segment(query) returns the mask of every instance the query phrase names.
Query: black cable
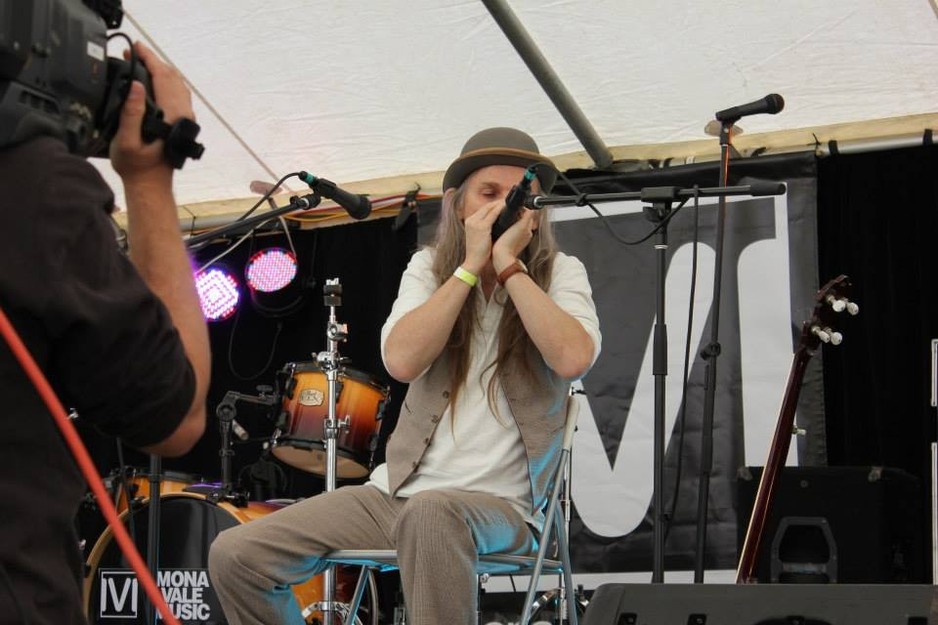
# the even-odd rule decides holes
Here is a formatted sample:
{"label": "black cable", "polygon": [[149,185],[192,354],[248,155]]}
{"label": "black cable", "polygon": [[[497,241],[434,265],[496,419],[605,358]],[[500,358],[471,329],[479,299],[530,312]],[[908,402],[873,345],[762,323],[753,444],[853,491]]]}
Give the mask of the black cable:
{"label": "black cable", "polygon": [[667,226],[671,219],[686,203],[688,198],[684,199],[675,207],[670,212],[667,217],[658,222],[655,226],[648,234],[637,240],[631,241],[625,239],[615,232],[605,216],[590,202],[584,200],[586,194],[582,193],[563,172],[558,172],[565,183],[576,194],[581,196],[581,200],[577,201],[577,206],[588,206],[596,215],[613,238],[622,244],[631,246],[638,245],[645,242],[655,235],[658,231]]}
{"label": "black cable", "polygon": [[242,221],[252,214],[260,205],[273,195],[276,190],[280,188],[281,184],[291,177],[299,177],[299,172],[293,172],[280,178],[250,209],[234,221]]}
{"label": "black cable", "polygon": [[[233,221],[236,222],[242,221],[246,219],[262,204],[267,201],[280,186],[288,179],[292,177],[299,177],[299,172],[293,172],[282,177],[253,205],[243,214]],[[208,240],[192,247],[196,250],[210,243]],[[255,230],[267,222],[263,222],[256,225],[253,230]],[[193,229],[190,228],[190,235]],[[275,220],[275,217],[270,218]]]}
{"label": "black cable", "polygon": [[122,32],[115,32],[107,36],[108,43],[115,38],[122,38],[127,42],[130,53],[130,70],[129,75],[134,77],[134,71],[138,62],[138,57],[133,46],[133,42],[129,36]]}
{"label": "black cable", "polygon": [[271,345],[267,360],[263,366],[255,373],[251,375],[243,375],[236,370],[233,359],[234,338],[240,315],[240,307],[236,313],[234,322],[230,333],[227,353],[227,357],[229,369],[233,376],[242,381],[251,381],[256,379],[264,373],[269,368],[273,361],[279,339],[284,325],[282,320],[277,320],[275,333],[272,339]]}
{"label": "black cable", "polygon": [[[227,360],[230,371],[235,378],[245,382],[255,380],[265,372],[269,368],[272,363],[281,332],[283,328],[283,320],[278,320],[267,360],[260,370],[251,375],[243,375],[236,370],[233,359],[234,339],[241,315],[242,307],[238,306],[229,336],[227,355]],[[250,258],[255,249],[256,238],[253,235],[250,240],[250,246],[246,257]]]}

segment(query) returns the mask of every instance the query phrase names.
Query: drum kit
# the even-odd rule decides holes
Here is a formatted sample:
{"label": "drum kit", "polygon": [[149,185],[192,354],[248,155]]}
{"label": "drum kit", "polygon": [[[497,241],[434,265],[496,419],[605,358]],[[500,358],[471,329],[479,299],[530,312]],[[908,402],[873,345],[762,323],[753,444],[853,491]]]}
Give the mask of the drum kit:
{"label": "drum kit", "polygon": [[[221,483],[202,484],[197,476],[160,471],[158,459],[152,458],[149,473],[132,470],[112,474],[108,479],[117,509],[139,548],[146,546],[146,560],[175,617],[185,623],[226,623],[207,572],[208,551],[213,539],[223,530],[264,517],[290,504],[292,500],[249,501],[245,493],[237,492],[231,479],[232,433],[239,427],[235,419],[237,402],[246,402],[280,409],[268,447],[275,458],[292,467],[324,477],[326,492],[336,489],[336,480],[367,477],[377,445],[380,422],[389,397],[389,388],[367,374],[344,365],[338,354],[339,344],[347,339],[347,328],[336,321],[336,307],[341,305],[342,285],[335,279],[326,281],[323,295],[330,313],[326,333],[328,349],[317,354],[314,362],[290,362],[280,371],[275,391],[252,396],[229,391],[216,408],[221,436]],[[158,622],[122,552],[107,527],[94,544],[87,558],[84,594],[87,618],[94,624],[120,625]],[[354,569],[331,569],[292,588],[307,623],[329,625],[337,622],[364,624],[358,615],[351,621],[346,610],[358,577]],[[368,618],[372,625],[378,624],[377,592],[373,578],[368,578]]]}

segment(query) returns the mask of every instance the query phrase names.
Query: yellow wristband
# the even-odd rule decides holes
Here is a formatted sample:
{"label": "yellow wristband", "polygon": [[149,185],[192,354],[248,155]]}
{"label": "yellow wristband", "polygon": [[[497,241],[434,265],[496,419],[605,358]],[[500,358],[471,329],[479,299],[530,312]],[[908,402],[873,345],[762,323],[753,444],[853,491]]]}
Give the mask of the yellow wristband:
{"label": "yellow wristband", "polygon": [[477,283],[479,277],[460,266],[454,271],[453,275],[471,287],[474,287]]}

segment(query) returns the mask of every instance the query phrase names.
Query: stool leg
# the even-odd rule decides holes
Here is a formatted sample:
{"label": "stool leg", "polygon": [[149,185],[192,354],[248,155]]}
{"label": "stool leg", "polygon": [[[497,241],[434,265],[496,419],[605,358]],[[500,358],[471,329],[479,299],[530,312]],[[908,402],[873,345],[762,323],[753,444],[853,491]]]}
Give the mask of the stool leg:
{"label": "stool leg", "polygon": [[[362,566],[349,607],[349,610],[346,625],[354,625],[356,615],[360,607],[366,586],[369,581],[373,571],[368,566]],[[378,606],[373,606],[372,609],[376,610]]]}

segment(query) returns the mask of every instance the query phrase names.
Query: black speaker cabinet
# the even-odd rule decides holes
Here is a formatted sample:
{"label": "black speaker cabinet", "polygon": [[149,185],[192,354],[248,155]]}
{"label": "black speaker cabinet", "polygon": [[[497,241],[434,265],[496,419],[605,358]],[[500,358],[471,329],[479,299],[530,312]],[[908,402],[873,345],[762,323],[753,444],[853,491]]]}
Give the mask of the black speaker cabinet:
{"label": "black speaker cabinet", "polygon": [[593,594],[581,624],[586,625],[926,625],[935,587],[929,584],[913,585],[887,584],[879,585],[795,584],[605,584],[599,586]]}
{"label": "black speaker cabinet", "polygon": [[[917,478],[901,470],[873,467],[784,467],[777,481],[756,561],[756,577],[760,583],[849,583],[868,584],[891,583],[925,583],[928,566],[925,539],[924,516],[925,494]],[[737,490],[737,552],[741,551],[763,467],[751,467],[741,473]]]}

